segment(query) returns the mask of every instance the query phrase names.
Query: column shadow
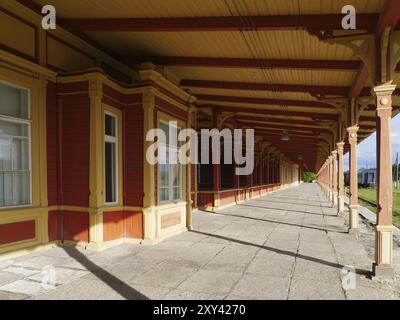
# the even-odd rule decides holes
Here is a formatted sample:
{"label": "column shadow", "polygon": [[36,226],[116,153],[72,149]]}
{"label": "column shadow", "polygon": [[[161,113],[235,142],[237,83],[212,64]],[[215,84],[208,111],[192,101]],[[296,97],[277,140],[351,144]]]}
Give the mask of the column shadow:
{"label": "column shadow", "polygon": [[73,247],[63,247],[63,248],[67,254],[78,262],[99,279],[124,298],[128,300],[149,300],[149,298],[144,295],[127,284],[109,272],[103,269],[96,264],[91,261],[83,254]]}
{"label": "column shadow", "polygon": [[333,214],[332,216],[330,215],[315,213],[313,213],[302,211],[290,209],[283,209],[270,207],[262,206],[258,206],[246,204],[238,204],[237,206],[251,207],[256,208],[264,209],[281,211],[290,212],[301,213],[305,214],[316,215],[324,217],[325,216],[329,216],[333,217]]}
{"label": "column shadow", "polygon": [[[300,254],[285,250],[275,248],[263,245],[260,245],[240,240],[218,235],[208,233],[195,230],[189,231],[191,232],[208,236],[223,240],[254,247],[261,249],[266,250],[280,254],[298,258],[320,264],[339,269],[343,269],[345,266],[341,264],[328,261],[321,259]],[[355,269],[355,273],[359,275],[366,276],[371,276],[371,271],[366,270],[362,269]]]}
{"label": "column shadow", "polygon": [[213,212],[218,215],[237,217],[240,218],[253,220],[257,221],[268,222],[272,223],[285,225],[298,227],[315,230],[336,233],[345,234],[349,233],[347,231],[331,230],[326,228],[322,228],[314,227],[306,225],[301,225],[285,222],[271,220],[258,218],[241,216],[242,215],[235,215],[223,213]]}

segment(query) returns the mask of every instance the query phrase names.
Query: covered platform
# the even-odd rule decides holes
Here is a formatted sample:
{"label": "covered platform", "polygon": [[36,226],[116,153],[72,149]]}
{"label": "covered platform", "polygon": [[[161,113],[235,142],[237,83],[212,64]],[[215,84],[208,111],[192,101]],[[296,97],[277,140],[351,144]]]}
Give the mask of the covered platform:
{"label": "covered platform", "polygon": [[[317,289],[295,273],[307,274],[314,269],[324,283],[333,274],[336,289],[320,294],[337,298],[351,297],[340,289],[340,267],[349,263],[379,278],[394,279],[396,270],[392,218],[392,139],[390,121],[400,110],[399,84],[400,80],[400,4],[398,0],[327,0],[321,1],[203,0],[170,0],[167,5],[158,0],[68,0],[1,0],[0,6],[0,138],[2,142],[0,171],[0,261],[31,253],[56,262],[58,258],[73,262],[63,247],[76,247],[81,258],[94,257],[100,265],[113,261],[111,256],[126,251],[128,255],[113,267],[132,273],[124,259],[144,272],[140,257],[193,270],[181,273],[165,296],[199,286],[197,292],[244,297],[269,294],[265,287],[250,293],[244,279],[255,285],[283,288],[272,297],[295,298],[300,287],[310,285],[310,296]],[[254,154],[254,170],[246,175],[236,175],[241,163],[151,163],[145,155],[156,139],[148,139],[147,134],[154,128],[168,133],[172,123],[181,129],[204,130],[254,130],[255,142],[251,150]],[[361,245],[363,229],[358,213],[357,180],[357,145],[374,132],[377,138],[377,220],[373,242],[375,256]],[[56,10],[56,29],[44,29],[42,9],[50,1]],[[348,151],[350,160],[350,201],[347,212],[344,199],[344,156]],[[204,279],[213,279],[220,271],[231,285],[213,293]],[[277,265],[284,276],[265,275],[265,282],[245,273],[249,270],[268,270],[273,274]],[[145,273],[137,279],[111,279],[130,292],[126,284],[137,281],[146,288]],[[303,186],[303,172],[316,172],[318,185]],[[236,270],[223,270],[227,263],[218,264],[220,253],[235,262]],[[5,284],[0,290],[8,292],[20,283],[33,286],[16,275],[16,284]],[[356,27],[351,29],[351,13],[341,12],[349,4],[355,9]],[[85,281],[99,283],[93,269]],[[37,251],[62,246],[47,253]],[[210,263],[212,272],[204,267]]]}
{"label": "covered platform", "polygon": [[[391,281],[371,281],[372,263],[374,259],[373,249],[374,229],[361,222],[359,237],[347,234],[346,218],[337,216],[336,211],[316,184],[308,184],[273,193],[211,214],[195,210],[192,231],[171,238],[152,247],[145,247],[123,244],[100,253],[92,253],[72,248],[56,248],[0,263],[0,299],[219,299],[400,299],[400,247],[394,249],[394,263],[397,277]],[[46,290],[40,284],[42,267],[49,264],[54,265],[58,274],[56,289]],[[349,278],[346,267],[353,266],[355,273]]]}

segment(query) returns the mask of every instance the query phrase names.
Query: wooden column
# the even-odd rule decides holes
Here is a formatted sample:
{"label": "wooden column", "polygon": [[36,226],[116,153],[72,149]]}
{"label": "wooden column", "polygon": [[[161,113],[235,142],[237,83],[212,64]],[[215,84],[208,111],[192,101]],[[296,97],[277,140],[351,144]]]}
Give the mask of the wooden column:
{"label": "wooden column", "polygon": [[375,276],[394,276],[393,261],[393,236],[392,213],[393,200],[392,189],[392,156],[391,133],[392,94],[397,86],[390,84],[384,84],[374,88],[373,91],[376,97],[377,133],[376,135],[377,139],[377,216],[375,254],[375,261],[373,268]]}
{"label": "wooden column", "polygon": [[342,215],[344,212],[344,163],[343,159],[344,147],[344,142],[339,142],[338,144],[337,142],[338,152],[338,203],[338,215]]}
{"label": "wooden column", "polygon": [[333,205],[336,206],[338,205],[338,188],[337,163],[337,156],[338,152],[336,150],[332,152],[332,169],[333,179]]}
{"label": "wooden column", "polygon": [[349,224],[350,224],[349,229],[349,233],[358,233],[358,179],[357,156],[357,132],[359,128],[358,126],[353,126],[347,129],[349,135],[350,153],[349,151],[350,174],[350,203],[349,207],[350,211]]}
{"label": "wooden column", "polygon": [[328,158],[327,168],[328,176],[328,198],[331,203],[332,201],[332,167],[331,169],[332,159],[330,155]]}
{"label": "wooden column", "polygon": [[220,182],[220,164],[213,164],[213,182],[214,200],[214,207],[218,207],[219,205],[219,200]]}
{"label": "wooden column", "polygon": [[[153,142],[151,141],[144,141],[143,149],[144,147],[143,174],[143,185],[144,189],[143,200],[143,221],[144,243],[152,243],[156,237],[156,213],[155,208],[156,202],[155,191],[155,166],[149,163],[146,158],[146,151]],[[155,97],[157,93],[157,90],[151,89],[146,92],[143,96],[144,132],[144,137],[146,137],[148,131],[154,128],[155,124]]]}

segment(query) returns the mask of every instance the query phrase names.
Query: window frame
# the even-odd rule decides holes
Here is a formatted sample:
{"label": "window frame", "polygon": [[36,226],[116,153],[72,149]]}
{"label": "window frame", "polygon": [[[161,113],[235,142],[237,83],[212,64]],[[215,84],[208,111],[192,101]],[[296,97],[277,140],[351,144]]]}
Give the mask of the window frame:
{"label": "window frame", "polygon": [[[117,114],[108,110],[104,110],[103,115],[103,162],[104,160],[103,167],[103,173],[104,179],[103,177],[104,193],[104,205],[109,206],[118,205],[120,197],[119,196],[119,169],[120,171],[119,164],[119,129],[120,131],[119,124],[119,118]],[[115,186],[115,201],[111,202],[107,202],[106,185],[106,149],[105,147],[106,143],[113,143],[115,146],[114,150],[115,156],[115,166],[114,170],[115,180],[114,182]],[[115,137],[110,136],[106,135],[105,129],[106,121],[106,116],[110,116],[114,118],[115,124]]]}
{"label": "window frame", "polygon": [[[158,184],[158,202],[162,205],[179,202],[184,200],[183,197],[183,190],[184,186],[183,179],[183,172],[184,174],[183,165],[179,161],[179,140],[178,142],[178,146],[176,146],[178,161],[177,165],[178,167],[179,183],[178,188],[179,186],[179,195],[176,199],[172,199],[173,192],[175,187],[171,186],[171,189],[169,184],[170,178],[171,170],[168,169],[168,185],[167,187],[161,187],[161,163],[158,164],[158,176],[157,180]],[[177,121],[177,127],[178,131],[182,129],[180,125],[178,120],[174,119],[166,119],[162,117],[158,119],[158,128],[161,128],[161,122],[165,125],[170,126],[169,121]],[[161,189],[168,188],[168,200],[161,200]],[[168,152],[168,148],[170,146],[169,141],[165,146]],[[172,164],[168,164],[169,167]]]}
{"label": "window frame", "polygon": [[[33,186],[32,149],[32,93],[30,88],[25,87],[6,81],[0,79],[0,84],[1,84],[17,89],[26,91],[27,97],[27,119],[19,118],[0,114],[0,119],[1,121],[17,123],[27,125],[28,154],[28,170],[23,170],[24,172],[29,171],[29,202],[30,203],[26,204],[3,206],[0,205],[0,210],[11,209],[24,208],[33,207]],[[11,168],[10,172],[13,174],[15,172],[19,172],[12,169],[12,158],[11,160]],[[13,135],[8,136],[12,141]],[[12,189],[13,199],[14,197],[14,193]]]}

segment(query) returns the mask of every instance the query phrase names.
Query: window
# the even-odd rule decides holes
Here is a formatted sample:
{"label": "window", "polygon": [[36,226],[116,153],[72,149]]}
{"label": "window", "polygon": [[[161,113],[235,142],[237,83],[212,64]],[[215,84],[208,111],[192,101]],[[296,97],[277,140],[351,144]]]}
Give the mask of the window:
{"label": "window", "polygon": [[117,117],[110,113],[106,113],[104,121],[105,135],[105,153],[105,200],[106,204],[113,204],[117,203],[118,187],[118,180],[117,182],[118,173],[117,160],[118,162],[117,154],[118,150],[117,141],[118,139],[117,134],[118,130],[117,125]]}
{"label": "window", "polygon": [[[179,162],[178,155],[179,151],[178,146],[171,143],[169,134],[170,124],[164,121],[160,121],[160,129],[163,130],[166,136],[165,146],[159,146],[166,148],[166,159],[159,165],[160,185],[159,189],[160,191],[160,201],[163,202],[173,201],[181,199],[182,180],[181,177],[181,165],[177,162]],[[176,137],[179,135],[179,128],[171,128],[177,130]],[[170,163],[169,158],[174,159],[174,164]]]}
{"label": "window", "polygon": [[29,104],[30,95],[28,90],[19,88],[0,82],[0,207],[8,207],[28,205],[31,204],[31,169],[30,138],[31,126]]}

